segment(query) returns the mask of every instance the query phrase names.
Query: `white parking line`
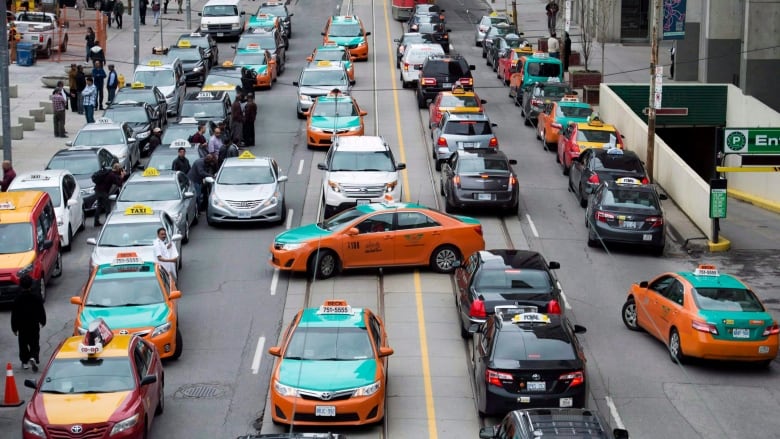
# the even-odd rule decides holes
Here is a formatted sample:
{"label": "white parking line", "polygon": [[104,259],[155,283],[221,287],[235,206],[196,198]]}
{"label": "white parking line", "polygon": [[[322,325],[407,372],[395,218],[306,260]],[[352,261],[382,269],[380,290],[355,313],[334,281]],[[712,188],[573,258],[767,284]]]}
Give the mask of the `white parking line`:
{"label": "white parking line", "polygon": [[303,171],[304,163],[304,159],[301,159],[299,163],[299,165],[297,173],[299,175],[301,175]]}
{"label": "white parking line", "polygon": [[625,429],[625,426],[622,421],[615,405],[611,397],[606,395],[605,399],[608,406],[611,414],[614,420],[614,428]]}
{"label": "white parking line", "polygon": [[534,223],[529,214],[526,214],[526,217],[529,223],[529,225],[533,234],[535,238],[539,238],[539,235]]}
{"label": "white parking line", "polygon": [[261,358],[264,348],[265,340],[264,336],[259,337],[252,363],[251,369],[253,374],[258,374],[260,367]]}
{"label": "white parking line", "polygon": [[270,293],[272,296],[276,294],[277,285],[278,283],[279,273],[279,269],[275,267],[270,286]]}
{"label": "white parking line", "polygon": [[291,227],[292,220],[293,216],[293,209],[289,209],[287,213],[286,224],[285,226],[288,231]]}

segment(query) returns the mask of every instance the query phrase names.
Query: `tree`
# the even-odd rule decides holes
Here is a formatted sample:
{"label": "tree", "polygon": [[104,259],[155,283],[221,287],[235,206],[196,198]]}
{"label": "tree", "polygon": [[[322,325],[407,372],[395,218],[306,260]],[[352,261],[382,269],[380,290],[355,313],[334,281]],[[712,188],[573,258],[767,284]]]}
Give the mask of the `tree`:
{"label": "tree", "polygon": [[602,74],[604,69],[604,57],[605,45],[611,21],[616,9],[616,0],[583,0],[579,6],[579,22],[581,30],[581,38],[582,54],[585,70],[589,70],[588,65],[594,41],[597,37],[600,43],[602,54],[602,63],[601,68]]}

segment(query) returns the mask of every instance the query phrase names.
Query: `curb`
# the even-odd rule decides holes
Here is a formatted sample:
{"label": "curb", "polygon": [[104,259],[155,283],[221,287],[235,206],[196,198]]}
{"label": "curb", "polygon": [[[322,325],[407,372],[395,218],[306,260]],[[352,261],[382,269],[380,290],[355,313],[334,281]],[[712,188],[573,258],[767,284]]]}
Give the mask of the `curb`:
{"label": "curb", "polygon": [[780,213],[780,203],[772,201],[738,190],[732,189],[728,189],[728,195],[738,200],[742,201],[747,202],[756,206],[775,213]]}

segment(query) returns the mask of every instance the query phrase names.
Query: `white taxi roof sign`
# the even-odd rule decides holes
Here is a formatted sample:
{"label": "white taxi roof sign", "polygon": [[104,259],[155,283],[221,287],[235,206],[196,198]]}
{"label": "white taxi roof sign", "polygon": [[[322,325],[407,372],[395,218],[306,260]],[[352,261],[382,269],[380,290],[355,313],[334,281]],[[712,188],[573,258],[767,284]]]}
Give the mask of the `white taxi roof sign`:
{"label": "white taxi roof sign", "polygon": [[147,65],[153,67],[158,67],[163,65],[163,64],[162,60],[156,59],[152,59],[147,62]]}
{"label": "white taxi roof sign", "polygon": [[535,312],[529,312],[525,313],[516,314],[512,319],[512,323],[550,323],[550,319],[548,315]]}
{"label": "white taxi roof sign", "polygon": [[137,204],[129,207],[124,211],[125,215],[152,215],[154,212],[152,208],[148,206],[140,204]]}
{"label": "white taxi roof sign", "polygon": [[170,148],[181,148],[179,147],[187,148],[191,147],[191,145],[189,141],[185,139],[176,139],[170,143]]}
{"label": "white taxi roof sign", "polygon": [[156,177],[160,175],[159,171],[155,168],[153,167],[149,167],[144,170],[144,171],[142,175],[144,177]]}
{"label": "white taxi roof sign", "polygon": [[197,98],[200,99],[212,99],[215,97],[214,96],[211,92],[207,91],[202,91],[198,93]]}
{"label": "white taxi roof sign", "polygon": [[51,179],[51,176],[47,175],[37,174],[31,174],[22,179],[22,181],[39,181],[44,180],[42,181],[47,181]]}
{"label": "white taxi roof sign", "polygon": [[325,314],[336,315],[350,315],[354,314],[352,307],[348,304],[346,300],[334,299],[330,299],[324,301],[322,305],[318,308],[317,314],[321,315]]}
{"label": "white taxi roof sign", "polygon": [[245,151],[239,155],[238,158],[241,159],[255,159],[256,157],[249,151]]}
{"label": "white taxi roof sign", "polygon": [[142,89],[145,87],[145,83],[138,81],[131,83],[131,88],[134,89]]}
{"label": "white taxi roof sign", "polygon": [[112,124],[113,122],[113,120],[109,118],[103,117],[99,118],[96,121],[97,124]]}
{"label": "white taxi roof sign", "polygon": [[246,46],[245,50],[252,51],[258,51],[262,48],[261,47],[258,43],[250,43]]}
{"label": "white taxi roof sign", "polygon": [[13,210],[15,209],[15,205],[11,202],[7,201],[3,202],[0,202],[0,210]]}
{"label": "white taxi roof sign", "polygon": [[719,276],[719,272],[716,266],[712,264],[700,264],[694,271],[694,276]]}
{"label": "white taxi roof sign", "polygon": [[571,94],[573,95],[564,95],[564,96],[561,100],[561,102],[579,102],[579,98],[578,95]]}
{"label": "white taxi roof sign", "polygon": [[111,263],[112,266],[125,265],[136,265],[143,264],[144,260],[138,256],[136,252],[119,252]]}
{"label": "white taxi roof sign", "polygon": [[625,185],[642,185],[641,181],[638,179],[631,177],[624,177],[616,179],[616,183],[620,185],[622,184]]}

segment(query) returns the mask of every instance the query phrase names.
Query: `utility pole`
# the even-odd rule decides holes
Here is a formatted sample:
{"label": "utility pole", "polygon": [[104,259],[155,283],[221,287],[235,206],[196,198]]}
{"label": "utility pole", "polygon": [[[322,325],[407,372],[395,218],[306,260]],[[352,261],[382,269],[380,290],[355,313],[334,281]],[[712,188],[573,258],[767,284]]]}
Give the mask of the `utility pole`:
{"label": "utility pole", "polygon": [[515,33],[519,33],[518,21],[517,12],[517,7],[516,0],[512,0],[512,12],[513,22],[515,30]]}
{"label": "utility pole", "polygon": [[134,54],[133,52],[134,58],[134,70],[138,66],[140,62],[139,58],[140,42],[140,0],[130,0],[135,3],[135,7],[133,9],[133,18],[134,40],[133,44]]}
{"label": "utility pole", "polygon": [[186,27],[190,32],[192,27],[191,14],[192,11],[191,6],[191,0],[186,0]]}
{"label": "utility pole", "polygon": [[[2,108],[2,139],[3,159],[11,161],[12,157],[10,118],[9,73],[9,48],[7,42],[0,44],[0,88],[1,100],[0,104]],[[7,6],[5,0],[0,3],[0,16],[7,17]],[[7,20],[3,18],[5,24]]]}
{"label": "utility pole", "polygon": [[647,172],[651,182],[654,178],[654,144],[656,120],[656,106],[655,102],[656,84],[656,67],[658,64],[658,20],[660,19],[661,7],[661,0],[654,0],[654,12],[652,18],[651,55],[650,70],[649,104],[648,109],[646,161]]}

